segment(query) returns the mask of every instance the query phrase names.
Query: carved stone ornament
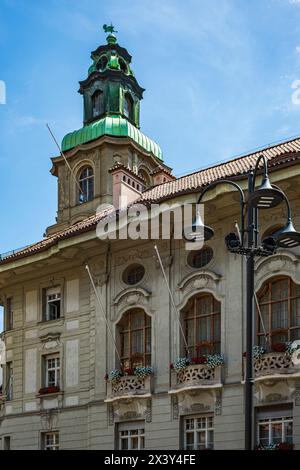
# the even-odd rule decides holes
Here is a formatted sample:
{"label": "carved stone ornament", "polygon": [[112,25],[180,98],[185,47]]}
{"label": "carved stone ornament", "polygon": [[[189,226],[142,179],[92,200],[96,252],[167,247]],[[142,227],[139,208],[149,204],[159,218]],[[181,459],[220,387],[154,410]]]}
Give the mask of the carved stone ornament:
{"label": "carved stone ornament", "polygon": [[218,392],[214,390],[186,390],[177,394],[177,401],[173,401],[173,417],[174,415],[174,404],[178,409],[176,415],[183,415],[195,413],[210,412],[214,412],[216,407],[216,402],[218,398]]}
{"label": "carved stone ornament", "polygon": [[141,398],[136,397],[123,400],[116,401],[108,405],[110,423],[114,421],[125,421],[137,419],[145,419],[147,423],[152,421],[152,405],[151,398]]}
{"label": "carved stone ornament", "polygon": [[45,335],[40,337],[40,339],[42,343],[42,349],[53,349],[59,347],[61,344],[60,337],[60,333],[49,333]]}
{"label": "carved stone ornament", "polygon": [[281,380],[268,378],[270,379],[266,381],[255,381],[255,392],[256,404],[274,403],[278,403],[290,401],[294,399],[296,390],[295,381],[291,379],[285,379],[284,376]]}
{"label": "carved stone ornament", "polygon": [[128,252],[121,255],[117,256],[115,261],[116,265],[124,265],[132,261],[133,262],[137,262],[137,260],[145,259],[151,257],[153,253],[152,252],[151,250],[147,249],[137,249]]}
{"label": "carved stone ornament", "polygon": [[151,293],[145,289],[141,287],[134,288],[128,288],[124,290],[116,296],[114,300],[114,305],[118,307],[118,311],[122,311],[122,310],[135,305],[140,305],[145,307],[148,305],[149,299]]}
{"label": "carved stone ornament", "polygon": [[212,291],[217,291],[219,287],[219,283],[221,276],[215,272],[206,270],[201,270],[201,272],[194,273],[190,274],[183,279],[178,285],[178,287],[182,292],[184,298],[203,289],[208,289]]}

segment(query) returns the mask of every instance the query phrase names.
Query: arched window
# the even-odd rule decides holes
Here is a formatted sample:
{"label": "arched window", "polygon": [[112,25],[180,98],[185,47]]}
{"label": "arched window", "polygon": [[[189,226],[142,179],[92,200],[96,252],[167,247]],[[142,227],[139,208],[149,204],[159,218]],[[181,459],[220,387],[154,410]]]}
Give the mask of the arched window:
{"label": "arched window", "polygon": [[183,313],[184,330],[189,350],[190,355],[194,357],[198,357],[202,355],[220,353],[221,351],[221,307],[220,302],[215,299],[212,294],[204,293],[206,294],[199,294],[191,299]]}
{"label": "arched window", "polygon": [[139,366],[151,366],[151,319],[142,309],[133,309],[125,314],[118,325],[120,340],[120,346],[122,366],[125,369],[132,369]]}
{"label": "arched window", "polygon": [[98,90],[96,91],[95,91],[91,98],[92,102],[92,117],[94,118],[99,116],[103,114],[104,112],[104,95],[102,91]]}
{"label": "arched window", "polygon": [[[258,341],[261,346],[271,346],[275,344],[300,339],[300,285],[295,284],[290,277],[280,277],[271,279],[265,282],[258,294],[258,300],[260,315],[257,308]],[[265,331],[267,336],[268,340],[266,345]]]}
{"label": "arched window", "polygon": [[97,64],[97,68],[100,72],[104,71],[107,65],[108,60],[106,55],[102,55],[99,60]]}
{"label": "arched window", "polygon": [[129,94],[125,94],[124,101],[124,114],[127,118],[132,120],[133,118],[133,101],[130,95]]}
{"label": "arched window", "polygon": [[151,185],[150,177],[149,173],[145,170],[144,169],[140,169],[138,173],[139,176],[143,178],[145,182],[145,186],[148,187]]}
{"label": "arched window", "polygon": [[79,202],[82,203],[87,202],[92,200],[94,196],[94,174],[93,169],[89,166],[87,166],[81,170],[79,177],[79,184],[80,188],[79,197]]}

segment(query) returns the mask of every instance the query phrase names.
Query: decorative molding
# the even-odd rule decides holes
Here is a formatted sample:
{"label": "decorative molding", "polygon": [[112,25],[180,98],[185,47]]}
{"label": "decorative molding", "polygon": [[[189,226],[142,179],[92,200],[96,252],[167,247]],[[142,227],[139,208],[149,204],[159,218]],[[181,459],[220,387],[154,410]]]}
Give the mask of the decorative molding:
{"label": "decorative molding", "polygon": [[55,332],[57,333],[48,333],[42,336],[40,336],[40,339],[42,343],[42,348],[45,349],[53,349],[61,346],[61,342],[60,339],[61,333],[59,332]]}
{"label": "decorative molding", "polygon": [[[173,262],[174,259],[172,255],[168,256],[162,257],[162,263],[164,267],[164,268],[168,268],[168,267],[172,266]],[[156,256],[155,261],[155,265],[156,269],[161,269],[160,263]]]}
{"label": "decorative molding", "polygon": [[113,426],[114,424],[114,409],[112,404],[110,402],[107,406],[107,410],[108,424],[109,426]]}
{"label": "decorative molding", "polygon": [[294,397],[295,406],[300,406],[300,381],[297,381],[296,384],[295,392]]}
{"label": "decorative molding", "polygon": [[215,405],[215,415],[221,415],[222,413],[222,392],[223,391],[219,390],[216,392]]}
{"label": "decorative molding", "polygon": [[258,290],[263,283],[269,278],[274,276],[278,274],[283,274],[291,277],[294,281],[299,283],[300,279],[298,269],[300,261],[300,257],[296,255],[285,250],[283,250],[278,253],[267,258],[260,259],[255,265],[256,275],[255,289]]}
{"label": "decorative molding", "polygon": [[152,256],[153,255],[152,251],[145,249],[134,249],[136,250],[129,251],[125,256],[125,254],[117,256],[116,256],[115,260],[115,264],[118,265],[124,265],[130,262],[136,262],[139,260],[148,258]]}
{"label": "decorative molding", "polygon": [[139,287],[132,287],[126,289],[122,291],[115,297],[113,302],[116,307],[117,304],[119,308],[120,306],[121,305],[130,306],[138,304],[147,304],[149,299],[150,294],[151,296],[151,291],[146,290],[145,288]]}
{"label": "decorative molding", "polygon": [[171,398],[172,414],[173,421],[174,420],[178,420],[179,418],[179,408],[178,397],[177,395],[173,395]]}
{"label": "decorative molding", "polygon": [[145,419],[146,423],[151,423],[152,421],[152,402],[151,398],[148,398],[147,401],[146,409],[145,414]]}
{"label": "decorative molding", "polygon": [[179,289],[187,289],[188,285],[192,284],[192,288],[194,288],[198,289],[204,287],[208,287],[206,286],[212,282],[215,287],[215,284],[219,282],[222,277],[221,275],[213,271],[203,269],[199,272],[195,273],[192,273],[185,277],[178,285]]}

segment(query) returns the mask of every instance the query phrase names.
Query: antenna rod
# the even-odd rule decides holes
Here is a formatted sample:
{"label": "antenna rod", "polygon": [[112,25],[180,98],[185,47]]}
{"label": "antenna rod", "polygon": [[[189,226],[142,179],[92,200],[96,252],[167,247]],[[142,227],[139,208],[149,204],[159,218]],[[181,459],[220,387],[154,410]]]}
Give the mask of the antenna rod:
{"label": "antenna rod", "polygon": [[97,291],[96,288],[90,269],[88,264],[85,265],[87,266],[85,266],[89,276],[95,295],[97,300],[100,307],[101,313],[105,321],[115,349],[117,355],[120,363],[120,366],[122,366],[121,358],[117,347],[113,333],[110,327],[109,323],[105,314],[103,306]]}
{"label": "antenna rod", "polygon": [[165,271],[160,254],[158,250],[157,245],[154,245],[154,249],[155,249],[164,278],[170,297],[172,304],[174,309],[177,314],[177,321],[178,319],[180,329],[184,342],[187,353],[189,354],[189,350],[185,335],[182,326],[180,319],[180,315],[176,306],[174,300],[170,287]]}
{"label": "antenna rod", "polygon": [[77,181],[76,177],[63,152],[54,135],[48,124],[46,124],[46,126],[48,129],[55,143],[58,148],[61,155],[64,159],[67,166],[81,194],[83,195],[83,192],[78,181]]}

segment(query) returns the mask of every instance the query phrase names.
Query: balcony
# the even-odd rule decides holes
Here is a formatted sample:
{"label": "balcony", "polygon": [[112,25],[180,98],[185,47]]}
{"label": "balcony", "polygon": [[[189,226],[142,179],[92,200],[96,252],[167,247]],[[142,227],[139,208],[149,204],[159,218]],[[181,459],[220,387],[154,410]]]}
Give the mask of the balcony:
{"label": "balcony", "polygon": [[215,367],[209,365],[203,364],[198,364],[196,365],[189,365],[184,369],[180,371],[172,370],[171,373],[171,387],[170,394],[175,394],[181,392],[190,390],[213,389],[222,388],[222,365]]}
{"label": "balcony", "polygon": [[110,381],[107,382],[107,397],[105,402],[112,402],[120,400],[136,398],[146,398],[151,397],[152,387],[152,376],[150,375],[143,377],[139,377],[135,375],[127,375],[120,377],[116,380]]}
{"label": "balcony", "polygon": [[267,352],[254,359],[253,364],[254,374],[254,378],[255,382],[262,381],[273,379],[283,379],[295,378],[300,377],[300,365],[295,364],[295,360],[293,360],[293,356],[290,355],[285,352]]}

